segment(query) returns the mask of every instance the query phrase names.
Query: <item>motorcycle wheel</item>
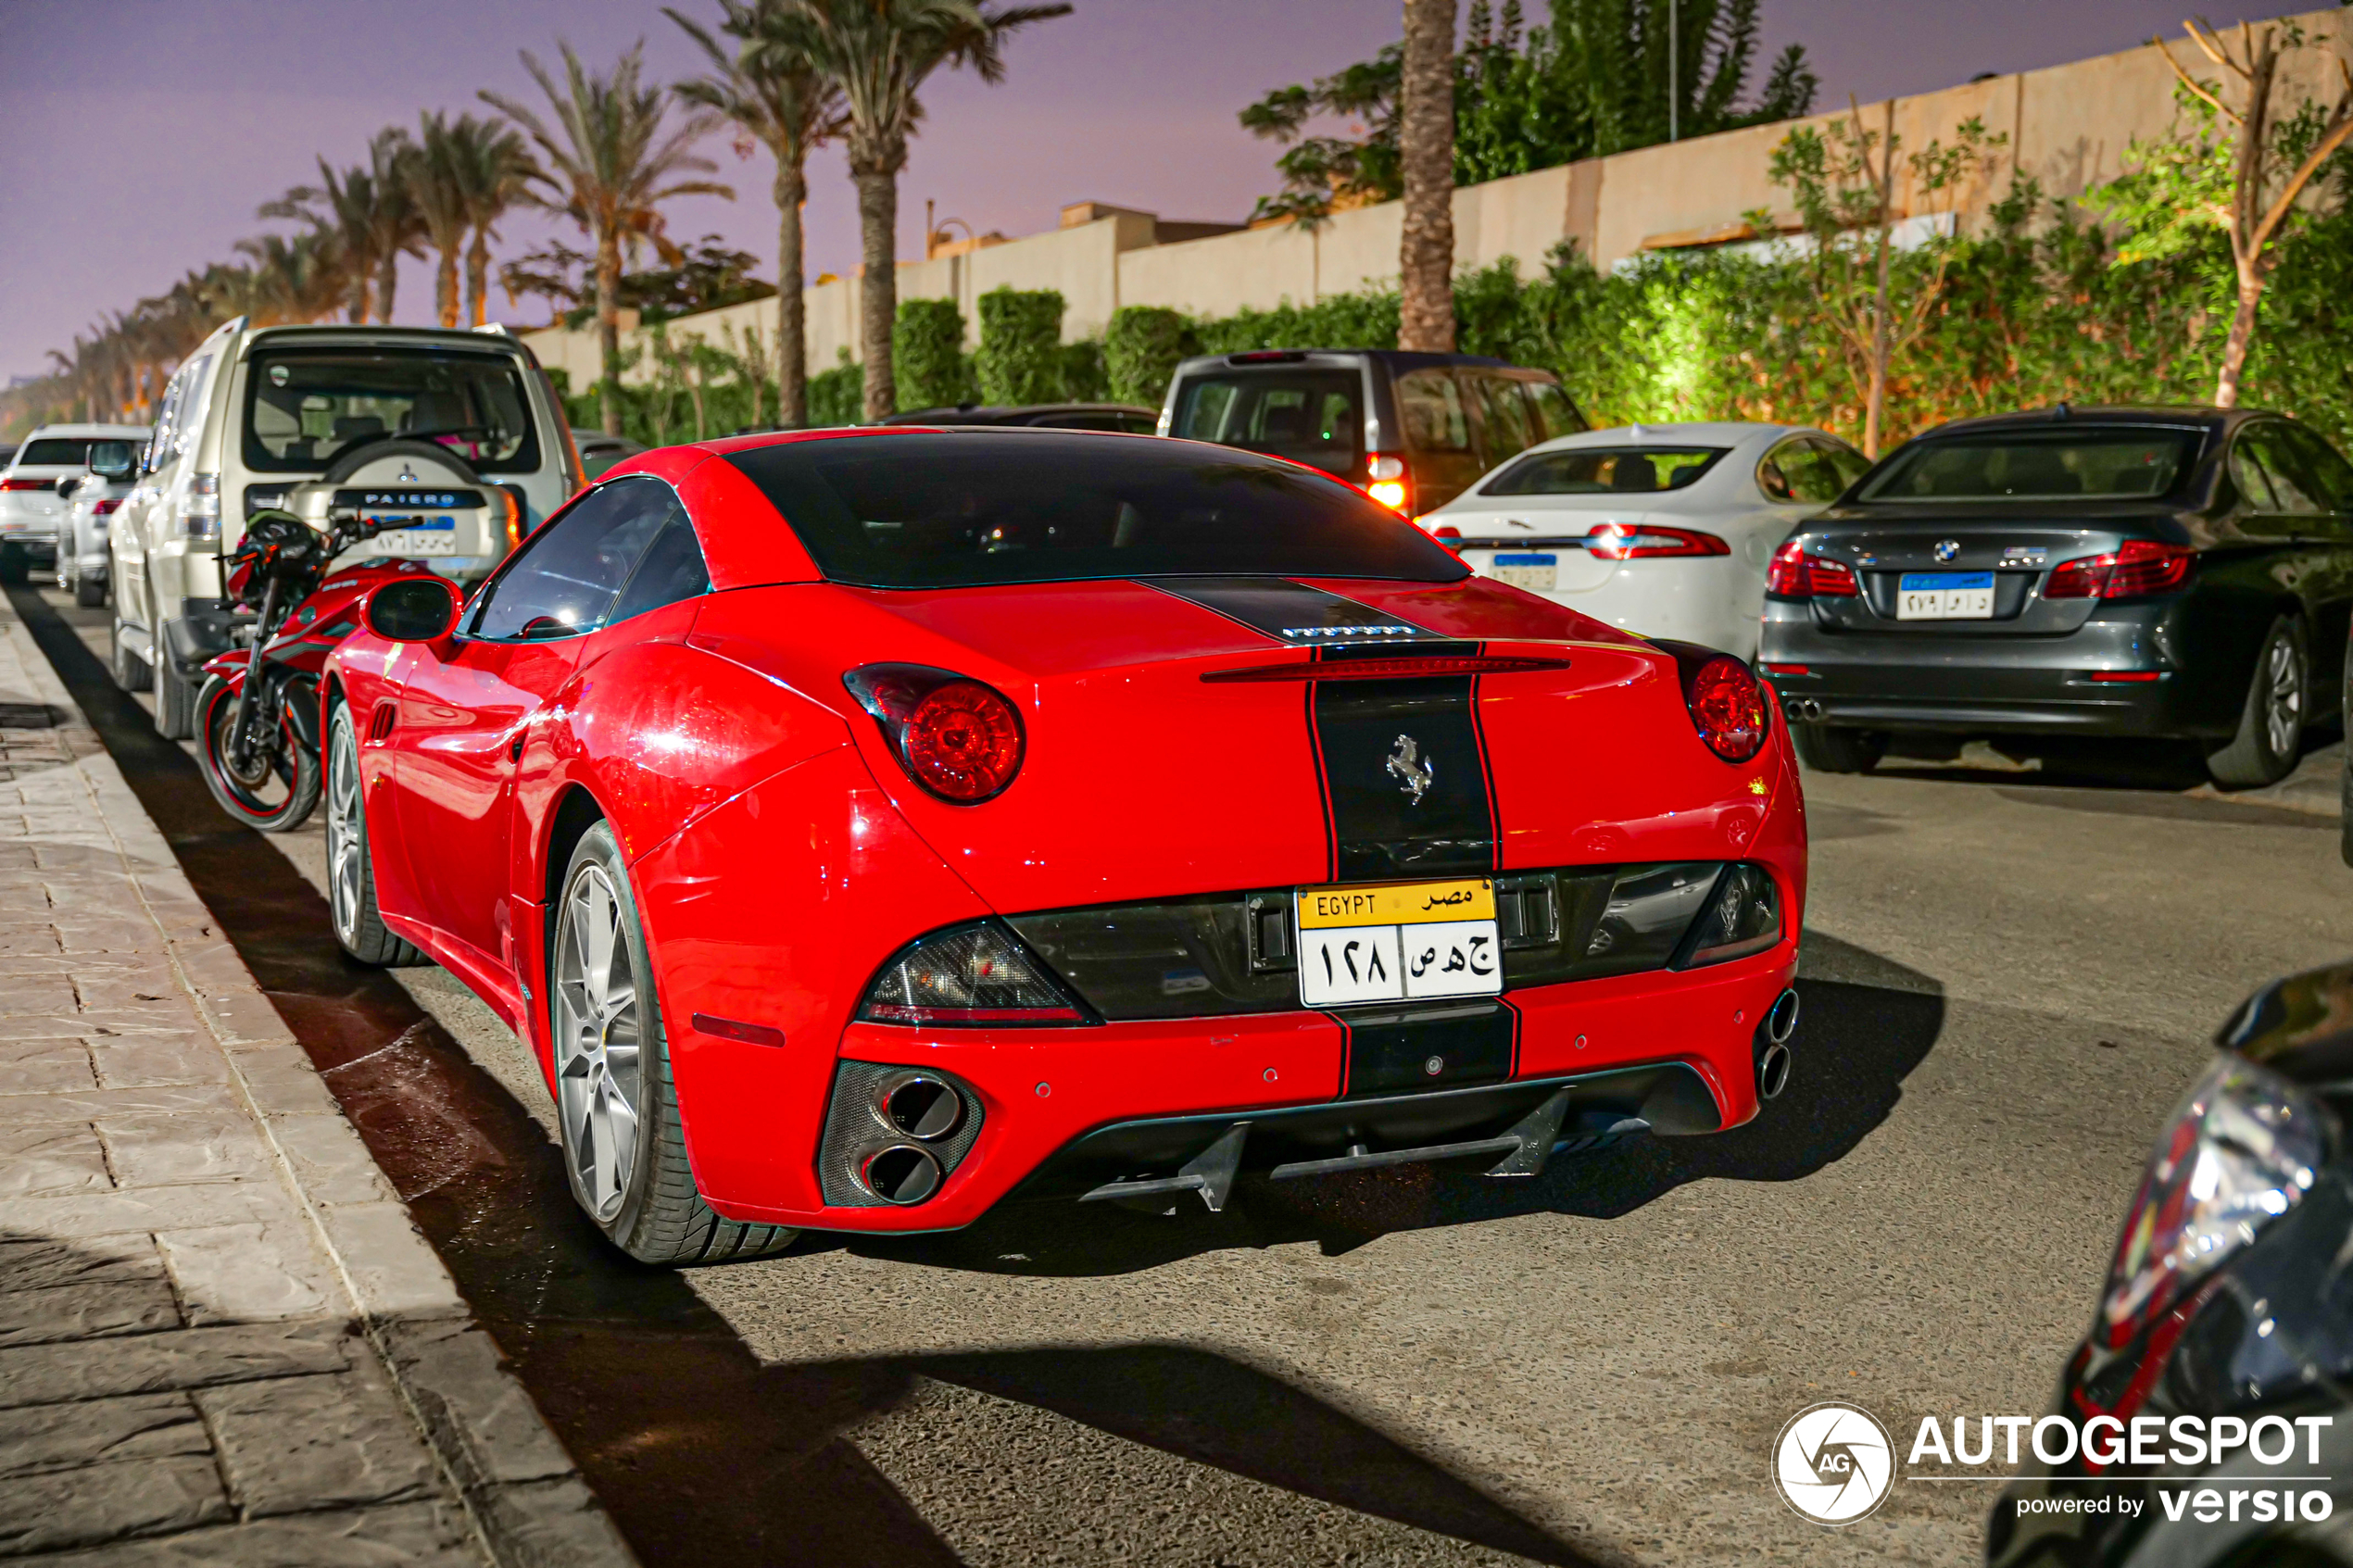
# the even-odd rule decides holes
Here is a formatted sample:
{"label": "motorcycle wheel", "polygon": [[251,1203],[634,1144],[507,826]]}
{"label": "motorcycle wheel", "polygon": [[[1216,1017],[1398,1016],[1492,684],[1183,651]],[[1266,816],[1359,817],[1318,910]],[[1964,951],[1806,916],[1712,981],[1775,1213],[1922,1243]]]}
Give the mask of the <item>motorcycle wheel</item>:
{"label": "motorcycle wheel", "polygon": [[204,778],[216,799],[233,818],[263,833],[284,833],[298,827],[315,809],[321,796],[320,759],[304,746],[282,714],[274,746],[256,757],[251,766],[240,770],[230,753],[231,732],[235,715],[237,689],[218,675],[208,678],[195,702],[195,731]]}

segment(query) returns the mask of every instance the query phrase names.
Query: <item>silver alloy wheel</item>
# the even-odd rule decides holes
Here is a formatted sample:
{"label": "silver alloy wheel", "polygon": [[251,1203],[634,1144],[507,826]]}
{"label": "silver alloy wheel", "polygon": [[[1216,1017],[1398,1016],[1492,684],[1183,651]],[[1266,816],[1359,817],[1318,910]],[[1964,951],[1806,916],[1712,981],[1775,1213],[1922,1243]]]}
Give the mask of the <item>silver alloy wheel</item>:
{"label": "silver alloy wheel", "polygon": [[337,936],[347,946],[357,946],[360,937],[364,843],[360,830],[360,783],[355,734],[347,708],[338,708],[330,741],[327,784],[326,837],[332,918]]}
{"label": "silver alloy wheel", "polygon": [[2273,757],[2293,759],[2300,735],[2303,683],[2294,638],[2284,634],[2274,640],[2269,652],[2266,672],[2265,720],[2267,736]]}
{"label": "silver alloy wheel", "polygon": [[623,1203],[635,1165],[642,1094],[640,1027],[643,1015],[629,943],[621,927],[622,907],[604,867],[592,862],[579,866],[563,898],[555,945],[553,982],[559,1111],[577,1192],[598,1221],[612,1221]]}

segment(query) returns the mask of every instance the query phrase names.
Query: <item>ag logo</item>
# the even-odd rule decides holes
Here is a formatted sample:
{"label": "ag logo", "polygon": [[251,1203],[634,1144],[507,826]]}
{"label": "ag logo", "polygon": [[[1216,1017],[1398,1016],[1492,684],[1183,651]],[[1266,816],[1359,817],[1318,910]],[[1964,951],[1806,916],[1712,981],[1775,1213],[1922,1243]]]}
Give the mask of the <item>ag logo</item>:
{"label": "ag logo", "polygon": [[1869,1514],[1885,1499],[1894,1480],[1893,1444],[1884,1427],[1868,1412],[1848,1404],[1826,1402],[1803,1410],[1783,1427],[1774,1446],[1775,1480],[1781,1496],[1799,1513],[1812,1522],[1831,1526],[1846,1525]]}

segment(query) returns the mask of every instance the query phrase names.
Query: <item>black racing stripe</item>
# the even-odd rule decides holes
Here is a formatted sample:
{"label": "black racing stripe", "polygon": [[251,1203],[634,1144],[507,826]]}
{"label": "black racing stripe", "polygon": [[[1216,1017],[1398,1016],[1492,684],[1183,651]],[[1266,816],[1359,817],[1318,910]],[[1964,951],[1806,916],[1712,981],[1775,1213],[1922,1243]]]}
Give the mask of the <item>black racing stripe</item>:
{"label": "black racing stripe", "polygon": [[1359,1098],[1503,1080],[1516,1069],[1520,1016],[1516,1009],[1500,998],[1478,998],[1459,1003],[1425,1006],[1410,1011],[1354,1012],[1340,1018],[1346,1041],[1341,1097]]}
{"label": "black racing stripe", "polygon": [[1284,579],[1270,577],[1136,578],[1145,585],[1198,605],[1274,640],[1292,646],[1319,646],[1353,643],[1380,646],[1411,643],[1418,646],[1447,640],[1419,625],[1337,595]]}
{"label": "black racing stripe", "polygon": [[[1477,716],[1475,676],[1444,676],[1374,682],[1311,683],[1312,726],[1333,841],[1333,879],[1342,882],[1389,880],[1495,871],[1498,835],[1485,748]],[[1346,658],[1351,650],[1334,649],[1328,657]]]}

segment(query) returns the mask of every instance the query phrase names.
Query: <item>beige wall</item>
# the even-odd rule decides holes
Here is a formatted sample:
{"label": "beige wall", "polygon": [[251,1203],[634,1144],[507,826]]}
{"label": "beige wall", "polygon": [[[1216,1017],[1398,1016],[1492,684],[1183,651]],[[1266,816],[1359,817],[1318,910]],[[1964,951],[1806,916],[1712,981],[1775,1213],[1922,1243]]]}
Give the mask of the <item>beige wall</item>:
{"label": "beige wall", "polygon": [[[1402,222],[1401,203],[1341,212],[1312,232],[1286,226],[1155,245],[1151,217],[1128,211],[938,260],[899,264],[899,296],[955,298],[976,343],[978,294],[999,286],[1058,289],[1066,300],[1065,340],[1096,335],[1122,305],[1159,305],[1207,317],[1395,284]],[[1767,178],[1770,152],[1793,129],[1786,122],[1654,147],[1459,189],[1453,196],[1457,265],[1478,268],[1510,256],[1529,276],[1565,238],[1604,267],[1642,251],[1646,239],[1725,230],[1758,207],[1787,213],[1788,197]],[[1959,194],[1963,225],[2007,192],[2014,170],[2035,177],[2051,196],[2071,196],[2118,176],[2131,142],[2166,135],[2175,118],[2173,73],[2145,47],[1894,101],[1894,123],[1903,149],[1917,151],[1974,117],[2009,140],[1997,161]],[[858,280],[852,276],[807,291],[811,371],[831,369],[843,346],[857,358]],[[547,364],[567,368],[577,390],[597,379],[595,333],[551,331],[523,334]],[[2306,49],[2282,72],[2282,102],[2334,96],[2334,66]],[[756,319],[773,333],[776,310],[772,302],[674,322],[672,332],[705,331],[718,343],[717,320]],[[2309,36],[2347,53],[2342,12],[2316,11],[2296,19]],[[2167,48],[2196,74],[2213,69],[2184,38]],[[1884,127],[1886,105],[1862,106],[1867,129]],[[1904,189],[1897,199],[1906,212],[1921,208],[1918,194]]]}

